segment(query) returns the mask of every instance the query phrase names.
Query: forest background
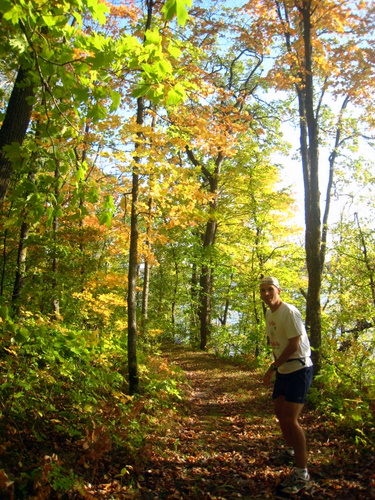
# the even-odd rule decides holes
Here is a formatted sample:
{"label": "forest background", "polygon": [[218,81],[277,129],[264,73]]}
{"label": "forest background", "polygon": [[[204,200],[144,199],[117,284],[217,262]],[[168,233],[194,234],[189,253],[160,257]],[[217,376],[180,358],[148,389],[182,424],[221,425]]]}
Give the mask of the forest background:
{"label": "forest background", "polygon": [[[154,358],[165,341],[188,343],[224,356],[238,356],[261,367],[271,358],[264,336],[263,308],[258,292],[261,275],[277,275],[282,284],[284,300],[293,302],[303,312],[312,344],[316,373],[312,401],[331,417],[347,427],[362,446],[373,448],[375,287],[374,244],[374,171],[371,153],[374,143],[374,6],[372,2],[254,0],[240,5],[220,1],[104,2],[93,0],[45,1],[1,0],[0,183],[2,251],[0,285],[1,342],[1,425],[5,432],[4,453],[12,431],[31,425],[34,438],[45,442],[52,431],[79,441],[89,427],[100,428],[106,418],[101,405],[114,405],[129,415],[129,442],[135,448],[140,435],[138,401],[147,394],[156,406],[165,394],[179,394],[173,375],[156,367]],[[296,199],[290,165],[302,181]],[[333,202],[337,208],[334,222],[329,221]],[[303,228],[295,213],[304,213]],[[298,206],[303,191],[304,207]]]}

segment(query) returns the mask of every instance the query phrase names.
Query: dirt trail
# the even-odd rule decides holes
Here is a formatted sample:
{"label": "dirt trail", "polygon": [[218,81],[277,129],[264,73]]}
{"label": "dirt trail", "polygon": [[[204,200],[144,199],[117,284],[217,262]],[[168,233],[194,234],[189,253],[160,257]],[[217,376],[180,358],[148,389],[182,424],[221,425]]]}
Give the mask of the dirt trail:
{"label": "dirt trail", "polygon": [[[210,354],[190,351],[176,347],[167,356],[170,362],[179,365],[185,372],[189,386],[183,417],[160,437],[151,461],[139,479],[138,488],[140,498],[148,500],[167,499],[264,499],[273,498],[276,485],[292,470],[293,464],[275,459],[282,442],[277,423],[272,414],[269,390],[263,388],[259,375],[233,363],[223,361]],[[357,455],[355,449],[343,449],[338,437],[332,438],[318,415],[307,409],[302,417],[302,425],[308,430],[310,472],[315,483],[313,490],[299,494],[298,498],[359,500],[374,498],[373,457]]]}

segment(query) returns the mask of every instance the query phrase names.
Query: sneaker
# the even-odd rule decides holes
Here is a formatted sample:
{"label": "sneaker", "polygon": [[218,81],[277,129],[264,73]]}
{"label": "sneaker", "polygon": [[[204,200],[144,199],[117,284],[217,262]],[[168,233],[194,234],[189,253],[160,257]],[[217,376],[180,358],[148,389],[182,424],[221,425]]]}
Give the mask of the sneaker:
{"label": "sneaker", "polygon": [[286,455],[290,457],[294,457],[295,456],[295,452],[293,448],[291,447],[289,447],[285,449],[285,451]]}
{"label": "sneaker", "polygon": [[290,463],[293,461],[294,457],[294,449],[292,448],[281,448],[283,449],[279,449],[274,453],[270,456],[270,459],[274,464],[279,465]]}
{"label": "sneaker", "polygon": [[294,474],[290,477],[280,485],[280,491],[284,493],[291,494],[297,493],[304,489],[306,490],[310,489],[313,485],[309,475],[308,475],[306,479],[301,478],[296,474]]}

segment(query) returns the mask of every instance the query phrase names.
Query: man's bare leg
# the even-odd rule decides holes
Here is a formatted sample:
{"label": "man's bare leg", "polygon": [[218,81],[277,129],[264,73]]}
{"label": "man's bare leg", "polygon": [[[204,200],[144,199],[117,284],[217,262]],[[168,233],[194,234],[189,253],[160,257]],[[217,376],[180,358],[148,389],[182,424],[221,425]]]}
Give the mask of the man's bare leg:
{"label": "man's bare leg", "polygon": [[295,452],[295,459],[296,467],[302,469],[307,469],[307,455],[305,434],[298,420],[304,406],[303,404],[287,402],[284,396],[280,396],[274,400],[275,414],[279,421],[280,426],[286,445],[293,448]]}

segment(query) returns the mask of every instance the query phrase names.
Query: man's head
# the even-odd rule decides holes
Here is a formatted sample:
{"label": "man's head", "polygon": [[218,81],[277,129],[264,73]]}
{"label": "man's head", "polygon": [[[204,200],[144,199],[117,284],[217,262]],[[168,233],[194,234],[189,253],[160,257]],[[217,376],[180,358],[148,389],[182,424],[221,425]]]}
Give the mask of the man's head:
{"label": "man's head", "polygon": [[261,286],[264,285],[271,285],[276,287],[276,288],[280,289],[280,285],[278,279],[274,277],[263,277],[261,281]]}
{"label": "man's head", "polygon": [[277,278],[273,277],[264,277],[261,282],[260,287],[260,294],[262,299],[264,303],[270,307],[271,311],[275,311],[280,306],[281,302],[280,294],[281,290],[279,282]]}

